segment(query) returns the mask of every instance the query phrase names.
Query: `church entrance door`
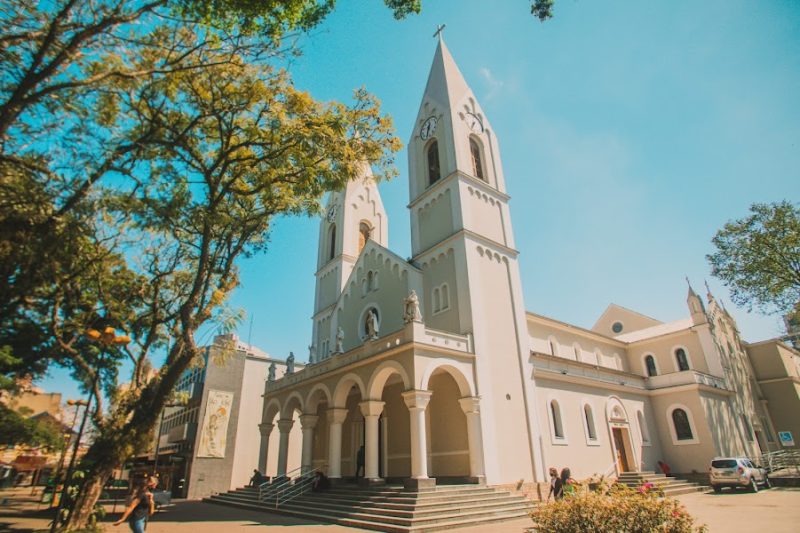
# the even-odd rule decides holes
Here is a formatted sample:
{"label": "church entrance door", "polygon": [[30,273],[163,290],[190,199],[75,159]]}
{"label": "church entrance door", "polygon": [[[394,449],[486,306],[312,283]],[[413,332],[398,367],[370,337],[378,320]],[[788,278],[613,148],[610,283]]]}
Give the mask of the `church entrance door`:
{"label": "church entrance door", "polygon": [[616,459],[619,471],[621,472],[625,472],[630,470],[625,444],[625,435],[623,432],[627,433],[626,429],[617,427],[613,427],[612,432],[614,441],[614,445],[616,453]]}

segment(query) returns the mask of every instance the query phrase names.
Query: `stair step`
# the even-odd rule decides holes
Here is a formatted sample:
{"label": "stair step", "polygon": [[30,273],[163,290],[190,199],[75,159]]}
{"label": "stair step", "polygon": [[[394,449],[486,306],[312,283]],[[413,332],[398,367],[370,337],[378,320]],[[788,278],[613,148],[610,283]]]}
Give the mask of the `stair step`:
{"label": "stair step", "polygon": [[210,497],[204,500],[212,503],[308,518],[349,526],[388,532],[418,533],[458,527],[478,525],[524,517],[535,506],[530,500],[506,491],[478,485],[450,485],[436,487],[435,490],[418,492],[406,491],[399,487],[382,487],[370,488],[338,486],[324,492],[303,494],[275,509],[258,500],[258,489],[246,487]]}

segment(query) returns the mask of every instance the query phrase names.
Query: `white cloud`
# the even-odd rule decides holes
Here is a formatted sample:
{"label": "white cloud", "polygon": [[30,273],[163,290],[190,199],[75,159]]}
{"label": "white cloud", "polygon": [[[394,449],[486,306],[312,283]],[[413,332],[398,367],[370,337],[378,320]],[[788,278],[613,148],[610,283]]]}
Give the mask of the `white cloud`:
{"label": "white cloud", "polygon": [[498,79],[494,76],[489,68],[485,67],[481,67],[479,70],[480,75],[486,83],[488,89],[485,97],[488,101],[497,96],[504,86],[504,82]]}

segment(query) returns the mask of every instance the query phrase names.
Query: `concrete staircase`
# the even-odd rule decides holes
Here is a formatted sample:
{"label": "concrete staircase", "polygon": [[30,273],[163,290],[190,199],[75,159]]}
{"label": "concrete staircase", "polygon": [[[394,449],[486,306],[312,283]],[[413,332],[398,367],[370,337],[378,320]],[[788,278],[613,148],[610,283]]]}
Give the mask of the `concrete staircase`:
{"label": "concrete staircase", "polygon": [[437,486],[435,490],[415,492],[396,486],[361,488],[354,485],[342,485],[317,493],[309,492],[281,505],[278,509],[258,501],[257,488],[243,488],[206,498],[207,502],[284,514],[370,530],[401,533],[434,531],[469,526],[481,525],[524,517],[534,507],[531,501],[506,491],[478,485],[451,485]]}
{"label": "concrete staircase", "polygon": [[688,481],[670,477],[650,471],[645,471],[641,472],[623,472],[616,481],[633,488],[637,488],[647,482],[652,483],[662,489],[666,497],[695,492],[702,492],[708,490],[708,488]]}

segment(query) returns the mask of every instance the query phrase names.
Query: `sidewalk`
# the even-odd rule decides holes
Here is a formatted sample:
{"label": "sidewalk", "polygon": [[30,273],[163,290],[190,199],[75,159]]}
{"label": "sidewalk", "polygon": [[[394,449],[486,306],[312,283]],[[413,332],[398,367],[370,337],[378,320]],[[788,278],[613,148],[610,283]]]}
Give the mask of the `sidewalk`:
{"label": "sidewalk", "polygon": [[[775,488],[755,494],[744,492],[696,493],[677,497],[700,524],[707,524],[710,532],[765,531],[772,533],[797,533],[800,522],[800,488]],[[197,501],[178,501],[157,512],[147,529],[147,533],[213,533],[235,531],[248,531],[252,533],[351,533],[364,530],[333,525],[275,514],[245,510]],[[30,497],[30,489],[0,490],[0,501],[6,498],[6,503],[0,506],[0,532],[29,533],[48,531],[49,515],[42,507],[37,511],[37,498]],[[459,529],[458,533],[522,533],[532,525],[529,519],[523,519],[484,526]],[[126,525],[115,528],[110,525],[122,512],[122,505],[118,505],[116,514],[108,516],[104,522],[106,532],[128,532]],[[109,513],[113,507],[107,506]]]}

